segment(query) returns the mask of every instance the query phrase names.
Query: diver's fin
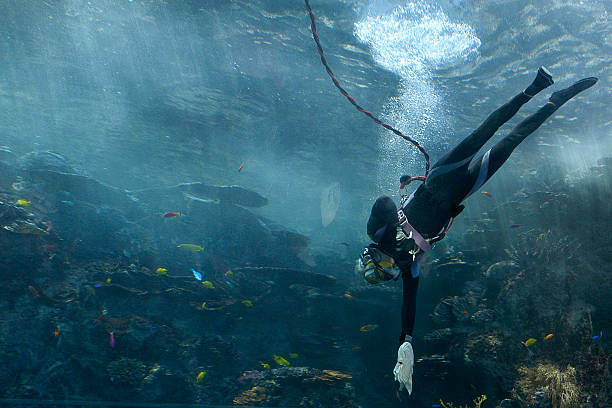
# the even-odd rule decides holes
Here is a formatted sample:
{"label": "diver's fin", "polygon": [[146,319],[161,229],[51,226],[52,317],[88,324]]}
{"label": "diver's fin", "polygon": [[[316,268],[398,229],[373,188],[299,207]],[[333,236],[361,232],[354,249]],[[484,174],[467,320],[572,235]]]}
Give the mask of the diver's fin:
{"label": "diver's fin", "polygon": [[552,78],[552,74],[543,66],[538,69],[536,77],[532,83],[524,92],[527,96],[532,97],[542,90],[553,84],[554,82]]}
{"label": "diver's fin", "polygon": [[589,77],[581,80],[575,83],[569,87],[559,91],[553,93],[548,101],[557,107],[559,107],[570,99],[575,96],[579,93],[589,88],[595,84],[599,79],[594,77]]}

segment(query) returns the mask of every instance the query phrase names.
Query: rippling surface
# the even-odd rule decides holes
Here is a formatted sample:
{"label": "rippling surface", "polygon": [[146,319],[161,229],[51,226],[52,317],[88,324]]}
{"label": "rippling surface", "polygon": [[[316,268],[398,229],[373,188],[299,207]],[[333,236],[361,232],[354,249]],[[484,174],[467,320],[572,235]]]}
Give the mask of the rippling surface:
{"label": "rippling surface", "polygon": [[[83,164],[98,178],[126,187],[199,179],[220,183],[243,183],[273,196],[272,203],[294,204],[309,196],[319,197],[323,185],[342,180],[342,190],[359,201],[395,187],[397,177],[404,172],[423,173],[423,160],[413,148],[355,111],[336,91],[321,66],[310,35],[308,18],[301,2],[244,1],[167,3],[160,1],[87,1],[1,3],[0,53],[5,80],[0,85],[0,142],[19,152],[53,149]],[[487,114],[529,83],[538,65],[548,66],[560,87],[584,76],[600,76],[598,86],[566,107],[532,138],[555,148],[535,147],[544,160],[556,160],[575,144],[584,144],[585,138],[606,147],[610,128],[610,74],[612,37],[608,1],[485,2],[475,1],[401,2],[381,1],[313,1],[321,37],[332,68],[343,84],[362,105],[420,141],[435,158],[480,123]],[[363,213],[362,203],[347,203],[347,210]],[[315,205],[304,210],[308,217],[318,217]],[[244,173],[235,171],[241,162],[246,162]],[[347,212],[338,216],[346,221],[351,218]],[[526,106],[524,115],[536,107]],[[540,96],[532,105],[543,103]]]}

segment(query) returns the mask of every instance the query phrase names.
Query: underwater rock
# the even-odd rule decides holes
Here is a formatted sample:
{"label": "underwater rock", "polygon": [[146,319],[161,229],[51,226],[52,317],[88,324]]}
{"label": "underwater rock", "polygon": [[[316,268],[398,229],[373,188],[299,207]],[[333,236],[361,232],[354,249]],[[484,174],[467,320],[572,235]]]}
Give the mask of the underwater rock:
{"label": "underwater rock", "polygon": [[442,344],[448,344],[452,341],[453,331],[449,328],[444,328],[442,329],[438,329],[431,332],[425,335],[424,338],[425,341],[433,343],[437,345]]}
{"label": "underwater rock", "polygon": [[498,295],[506,279],[510,278],[518,273],[520,269],[513,261],[501,261],[491,265],[484,274],[486,281],[486,297],[491,300],[495,299]]}
{"label": "underwater rock", "polygon": [[107,367],[107,372],[111,382],[115,382],[128,384],[132,386],[137,386],[143,381],[148,371],[143,363],[135,359],[122,357],[121,359],[110,362]]}
{"label": "underwater rock", "polygon": [[43,151],[39,152],[30,152],[18,159],[18,164],[21,170],[27,174],[33,171],[43,171],[47,170],[57,172],[76,174],[84,175],[84,172],[76,169],[73,166],[69,165],[67,159],[63,156],[57,153],[49,151]]}

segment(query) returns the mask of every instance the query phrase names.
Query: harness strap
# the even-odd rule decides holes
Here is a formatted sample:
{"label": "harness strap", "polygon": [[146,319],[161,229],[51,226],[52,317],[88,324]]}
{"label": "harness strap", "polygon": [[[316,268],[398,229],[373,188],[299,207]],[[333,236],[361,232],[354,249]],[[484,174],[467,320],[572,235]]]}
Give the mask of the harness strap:
{"label": "harness strap", "polygon": [[415,242],[418,247],[424,252],[430,251],[431,247],[428,241],[408,222],[406,217],[401,207],[397,212],[400,225],[407,236],[412,238]]}

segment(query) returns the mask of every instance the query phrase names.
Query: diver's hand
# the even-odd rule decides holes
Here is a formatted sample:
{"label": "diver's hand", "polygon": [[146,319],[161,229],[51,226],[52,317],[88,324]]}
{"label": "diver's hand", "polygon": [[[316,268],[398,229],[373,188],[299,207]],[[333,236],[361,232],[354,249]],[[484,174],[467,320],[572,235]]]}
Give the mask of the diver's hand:
{"label": "diver's hand", "polygon": [[395,378],[400,384],[399,391],[402,391],[405,387],[409,395],[410,395],[412,391],[412,376],[414,365],[414,355],[411,343],[409,341],[405,341],[398,349],[398,357],[396,365],[393,371]]}

